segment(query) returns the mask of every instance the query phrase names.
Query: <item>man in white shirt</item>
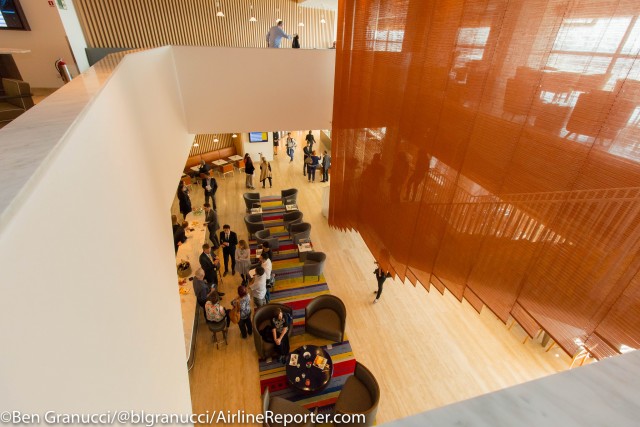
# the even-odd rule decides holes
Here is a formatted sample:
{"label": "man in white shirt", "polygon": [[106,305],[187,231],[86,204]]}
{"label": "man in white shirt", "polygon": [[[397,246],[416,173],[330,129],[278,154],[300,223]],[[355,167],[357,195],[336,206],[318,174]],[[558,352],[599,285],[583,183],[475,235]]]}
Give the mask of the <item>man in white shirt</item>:
{"label": "man in white shirt", "polygon": [[254,303],[256,309],[267,304],[265,298],[267,290],[266,283],[266,275],[263,267],[259,265],[256,269],[256,274],[252,280],[252,282],[249,287]]}
{"label": "man in white shirt", "polygon": [[282,28],[283,24],[283,20],[279,20],[276,26],[273,26],[269,31],[266,36],[266,40],[269,48],[280,48],[281,44],[282,38],[291,39],[291,36],[285,33]]}

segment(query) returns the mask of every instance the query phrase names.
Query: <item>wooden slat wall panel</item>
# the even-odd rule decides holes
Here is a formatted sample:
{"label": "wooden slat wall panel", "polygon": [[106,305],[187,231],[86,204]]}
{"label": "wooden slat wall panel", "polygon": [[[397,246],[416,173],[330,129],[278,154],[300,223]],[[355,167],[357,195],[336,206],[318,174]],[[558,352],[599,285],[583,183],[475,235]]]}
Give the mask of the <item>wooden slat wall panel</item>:
{"label": "wooden slat wall panel", "polygon": [[[233,146],[232,134],[197,134],[194,139],[194,144],[198,143],[199,147],[192,146],[189,157],[195,156],[219,150],[225,148]],[[214,142],[214,138],[218,138],[218,142]]]}
{"label": "wooden slat wall panel", "polygon": [[[225,14],[224,18],[216,17],[216,0],[194,0],[171,2],[163,0],[76,0],[75,5],[89,48],[148,48],[166,45],[187,45],[241,47],[266,47],[265,35],[278,18],[283,19],[285,31],[290,34],[299,33],[302,48],[329,48],[333,42],[335,11],[300,7],[293,0],[219,0],[220,8]],[[253,14],[258,22],[249,22],[253,3]],[[283,47],[291,48],[291,41],[283,40]],[[323,17],[327,23],[320,24]],[[303,27],[298,26],[300,22],[304,23]]]}

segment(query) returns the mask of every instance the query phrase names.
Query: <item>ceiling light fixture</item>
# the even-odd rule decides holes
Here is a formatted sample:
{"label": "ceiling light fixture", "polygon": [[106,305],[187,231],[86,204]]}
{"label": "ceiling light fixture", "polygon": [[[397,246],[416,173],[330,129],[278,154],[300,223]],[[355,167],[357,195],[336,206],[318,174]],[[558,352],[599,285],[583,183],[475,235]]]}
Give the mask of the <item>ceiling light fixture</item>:
{"label": "ceiling light fixture", "polygon": [[326,24],[326,21],[323,16],[320,21],[321,24]]}
{"label": "ceiling light fixture", "polygon": [[215,143],[219,142],[219,140],[216,136],[216,138],[214,138],[213,142]]}
{"label": "ceiling light fixture", "polygon": [[232,138],[236,138],[237,136],[238,135],[234,133],[233,135],[232,133]]}
{"label": "ceiling light fixture", "polygon": [[216,16],[219,17],[225,17],[225,16],[222,10],[221,10],[220,3],[216,1],[216,9],[220,9],[220,10],[217,11]]}
{"label": "ceiling light fixture", "polygon": [[253,4],[251,4],[250,7],[250,15],[249,22],[256,22],[257,20],[254,15],[253,12]]}
{"label": "ceiling light fixture", "polygon": [[193,144],[193,147],[199,147],[199,145],[197,142]]}

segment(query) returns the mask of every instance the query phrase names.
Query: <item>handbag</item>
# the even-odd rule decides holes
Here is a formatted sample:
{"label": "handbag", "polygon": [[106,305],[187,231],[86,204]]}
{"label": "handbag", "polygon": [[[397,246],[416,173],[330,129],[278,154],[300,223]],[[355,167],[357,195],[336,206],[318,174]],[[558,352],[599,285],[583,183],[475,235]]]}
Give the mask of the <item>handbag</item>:
{"label": "handbag", "polygon": [[238,299],[234,300],[236,302],[233,306],[229,314],[230,319],[233,323],[238,324],[241,318],[240,309],[240,301],[241,300]]}

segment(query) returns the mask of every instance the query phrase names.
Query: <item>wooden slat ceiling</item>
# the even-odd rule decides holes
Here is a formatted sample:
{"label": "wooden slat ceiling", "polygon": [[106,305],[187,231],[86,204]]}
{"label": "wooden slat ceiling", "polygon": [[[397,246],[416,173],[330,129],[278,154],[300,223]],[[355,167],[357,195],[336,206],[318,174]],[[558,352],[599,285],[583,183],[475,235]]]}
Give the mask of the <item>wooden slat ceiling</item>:
{"label": "wooden slat ceiling", "polygon": [[[290,34],[299,33],[302,48],[328,48],[333,43],[335,11],[300,7],[294,1],[286,0],[195,0],[168,2],[164,0],[117,0],[113,1],[93,0],[76,0],[75,5],[89,48],[147,48],[169,45],[224,46],[231,47],[266,47],[265,35],[278,18],[283,19],[285,31]],[[224,18],[215,16],[217,11],[224,11]],[[283,47],[290,47],[292,42],[284,40]],[[248,22],[253,13],[258,22]],[[305,23],[303,27],[298,26],[300,22]],[[323,17],[327,23],[320,23]]]}
{"label": "wooden slat ceiling", "polygon": [[[233,141],[232,134],[197,134],[194,139],[194,144],[191,149],[189,157],[195,156],[219,150],[225,148],[233,146]],[[213,141],[217,138],[217,142]],[[195,144],[199,144],[196,148]]]}

